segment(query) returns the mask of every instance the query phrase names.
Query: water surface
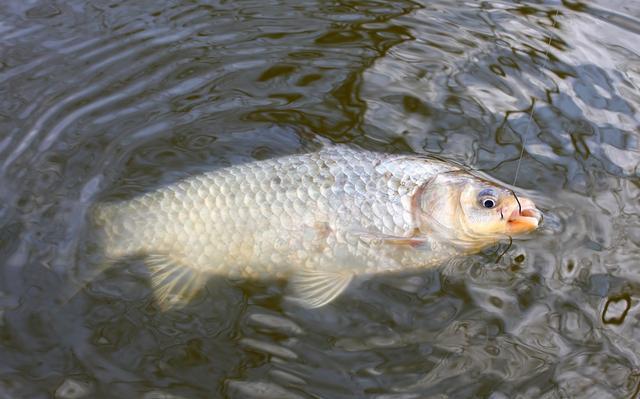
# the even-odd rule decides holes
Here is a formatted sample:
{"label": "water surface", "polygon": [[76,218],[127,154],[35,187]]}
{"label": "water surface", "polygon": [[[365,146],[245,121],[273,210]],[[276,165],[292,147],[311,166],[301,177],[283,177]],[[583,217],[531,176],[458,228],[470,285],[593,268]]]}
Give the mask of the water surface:
{"label": "water surface", "polygon": [[[6,0],[0,6],[0,392],[1,398],[212,398],[599,398],[637,397],[640,386],[640,138],[637,108],[640,102],[640,3],[625,1],[564,2],[452,1],[168,1],[98,0],[38,1]],[[456,160],[511,184],[523,151],[517,184],[545,210],[545,226],[529,238],[506,245],[425,272],[371,279],[324,308],[309,311],[282,301],[283,284],[268,282],[239,283],[213,279],[193,304],[182,311],[161,313],[153,302],[145,269],[134,261],[100,276],[68,301],[60,299],[70,273],[84,265],[82,246],[87,206],[106,198],[126,198],[214,167],[313,149],[329,140],[381,151],[432,154]]]}

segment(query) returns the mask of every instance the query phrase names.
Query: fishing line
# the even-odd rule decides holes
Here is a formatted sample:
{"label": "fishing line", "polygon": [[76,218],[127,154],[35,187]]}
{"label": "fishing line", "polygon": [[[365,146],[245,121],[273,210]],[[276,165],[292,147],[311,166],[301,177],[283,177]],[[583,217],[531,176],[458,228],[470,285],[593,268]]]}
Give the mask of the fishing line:
{"label": "fishing line", "polygon": [[[521,162],[523,157],[527,139],[535,111],[535,98],[533,98],[529,118],[523,139],[520,154],[518,160],[513,183],[512,185],[515,186],[518,178]],[[541,70],[545,70],[548,59],[548,55],[552,40],[551,34],[544,54],[545,56]],[[509,243],[506,249],[497,257],[496,262],[498,264],[511,247],[513,243],[513,238],[508,235]],[[551,30],[556,27],[556,20],[559,12],[556,8],[552,22]],[[518,204],[519,209],[519,213],[523,213],[519,199],[513,190],[510,190],[514,196]]]}
{"label": "fishing line", "polygon": [[[525,134],[522,141],[522,145],[519,159],[518,160],[514,179],[513,184],[515,186],[518,176],[524,152],[525,147],[531,124],[534,115],[535,109],[535,97],[532,101],[531,109],[528,123],[526,129]],[[549,52],[552,40],[551,33],[549,39],[545,53],[545,57],[544,62],[541,69],[545,70],[548,59],[548,52]],[[556,20],[558,15],[558,9],[556,9],[554,16],[552,19],[552,24],[551,29],[555,28],[556,24]]]}
{"label": "fishing line", "polygon": [[[510,236],[508,236],[509,240],[509,243],[506,248],[497,258],[495,262],[497,265],[500,261],[509,250],[511,247],[513,243],[513,238]],[[497,254],[497,251],[496,252]]]}
{"label": "fishing line", "polygon": [[517,196],[515,192],[516,191],[510,190],[516,200],[516,201],[518,205],[519,210],[519,214],[522,214],[522,209],[521,204],[518,197]]}

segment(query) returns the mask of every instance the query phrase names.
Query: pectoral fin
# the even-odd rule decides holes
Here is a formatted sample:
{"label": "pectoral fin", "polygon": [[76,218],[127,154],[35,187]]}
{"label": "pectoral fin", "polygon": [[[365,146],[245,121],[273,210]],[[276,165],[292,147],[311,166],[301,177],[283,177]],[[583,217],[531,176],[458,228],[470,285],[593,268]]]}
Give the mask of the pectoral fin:
{"label": "pectoral fin", "polygon": [[205,284],[206,278],[194,268],[181,264],[168,255],[162,254],[151,254],[144,259],[151,272],[151,283],[153,291],[159,306],[163,310],[169,310],[185,306]]}
{"label": "pectoral fin", "polygon": [[412,237],[403,237],[380,234],[366,233],[357,233],[361,241],[362,241],[370,245],[379,244],[385,244],[397,246],[409,246],[415,248],[419,247],[425,244],[426,240],[424,238]]}
{"label": "pectoral fin", "polygon": [[345,290],[353,278],[352,274],[344,272],[331,272],[311,270],[302,270],[294,275],[289,281],[289,285],[293,292],[295,300],[299,302],[304,306],[308,308],[317,308],[325,305],[333,300]]}

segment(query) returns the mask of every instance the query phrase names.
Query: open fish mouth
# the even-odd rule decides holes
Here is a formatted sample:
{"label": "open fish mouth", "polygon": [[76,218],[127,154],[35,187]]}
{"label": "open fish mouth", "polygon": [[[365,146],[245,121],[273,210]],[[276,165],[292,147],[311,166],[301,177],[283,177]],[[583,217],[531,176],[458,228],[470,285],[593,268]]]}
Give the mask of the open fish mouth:
{"label": "open fish mouth", "polygon": [[519,209],[515,209],[508,218],[507,223],[509,232],[513,234],[520,234],[532,231],[538,227],[542,220],[542,213],[534,207],[526,207],[521,210]]}

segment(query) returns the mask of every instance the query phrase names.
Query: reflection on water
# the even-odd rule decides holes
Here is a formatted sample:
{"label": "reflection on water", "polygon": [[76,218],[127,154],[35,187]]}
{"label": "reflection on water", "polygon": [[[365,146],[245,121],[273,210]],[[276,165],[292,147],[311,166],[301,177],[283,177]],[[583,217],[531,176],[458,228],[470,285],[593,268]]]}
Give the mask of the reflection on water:
{"label": "reflection on water", "polygon": [[[289,398],[464,398],[614,398],[638,396],[640,363],[640,141],[637,106],[640,102],[640,8],[631,1],[540,3],[434,1],[345,2],[293,1],[193,2],[9,0],[2,3],[0,81],[0,291],[0,397]],[[83,266],[84,211],[92,202],[108,197],[128,198],[146,190],[213,167],[313,149],[326,140],[353,143],[369,149],[441,154],[511,183],[523,143],[525,152],[517,183],[545,209],[545,226],[531,238],[516,242],[501,259],[502,247],[422,273],[375,278],[348,292],[331,305],[311,312],[283,302],[280,283],[211,280],[202,294],[184,311],[161,313],[152,301],[144,268],[134,262],[106,272],[67,302],[59,299],[69,271]]]}

